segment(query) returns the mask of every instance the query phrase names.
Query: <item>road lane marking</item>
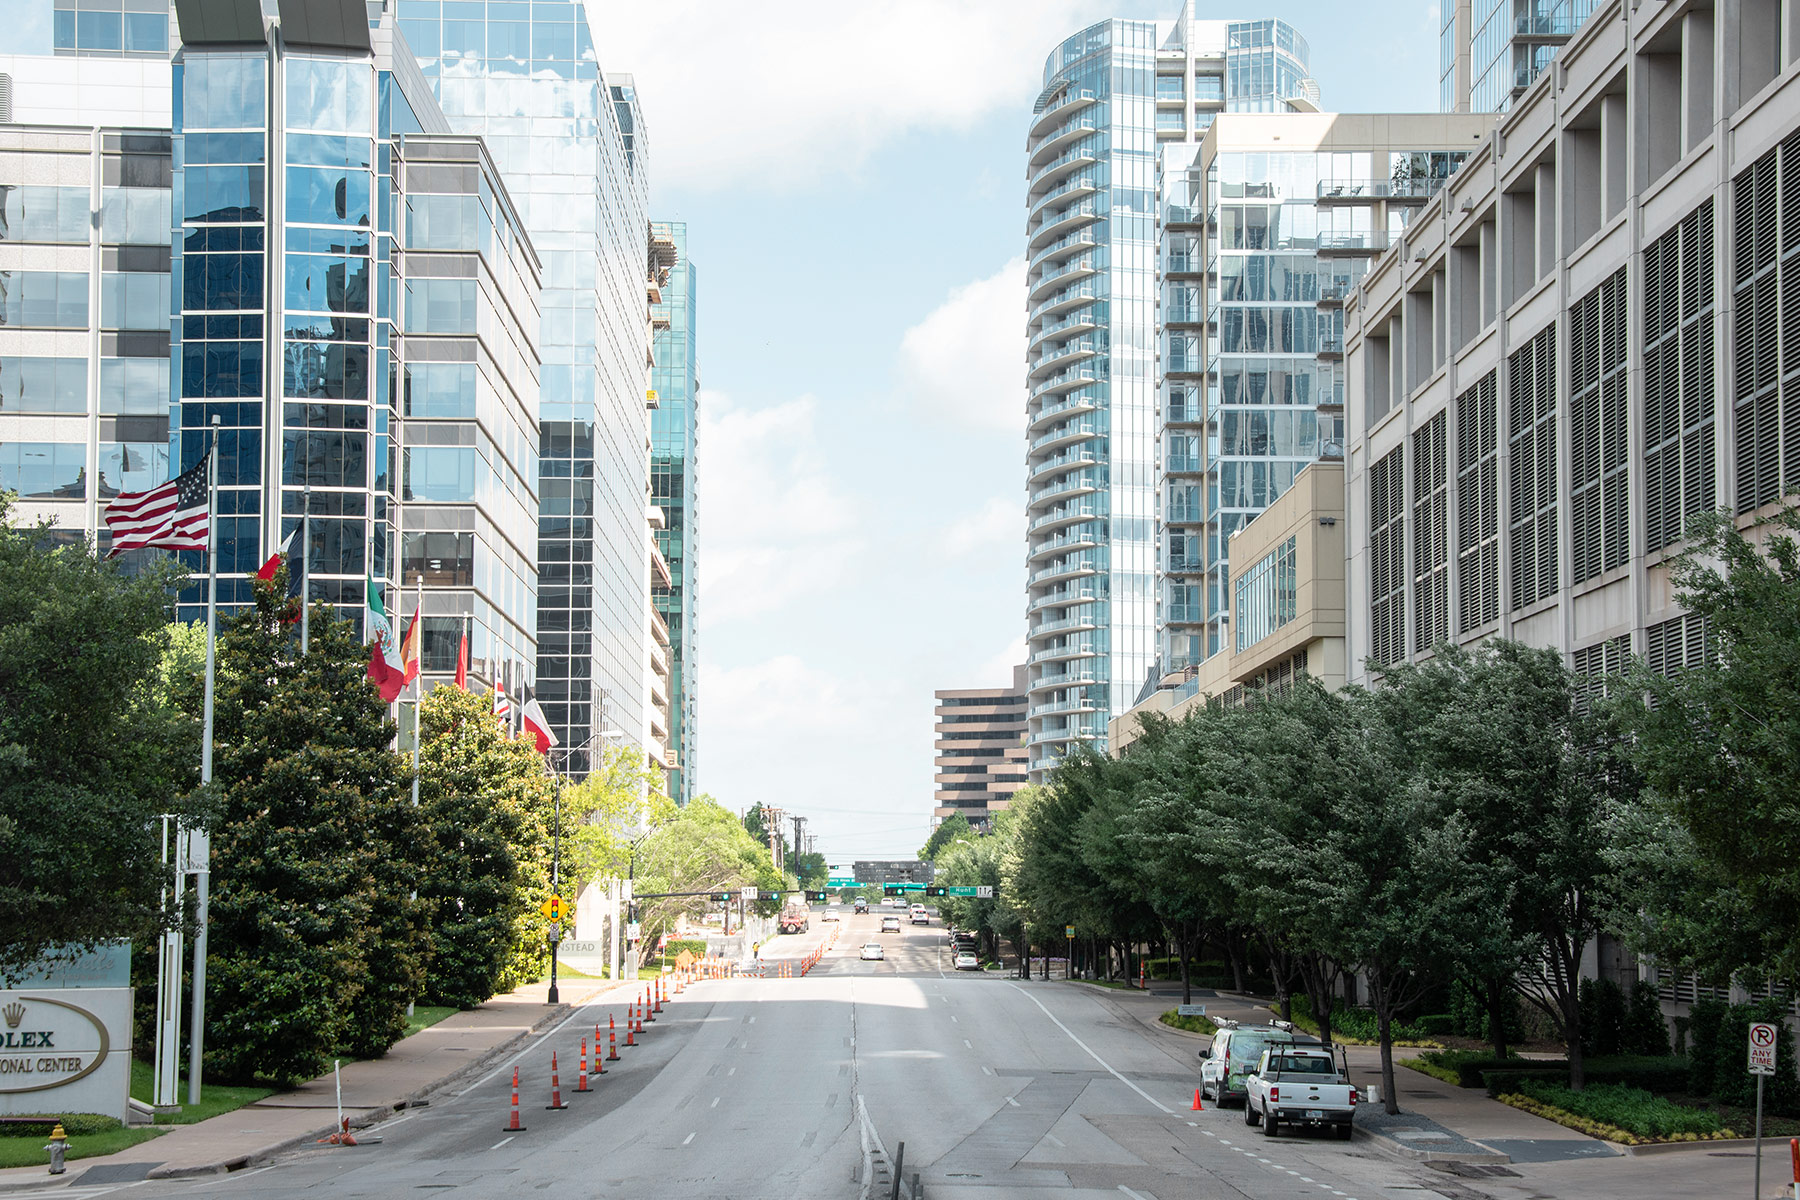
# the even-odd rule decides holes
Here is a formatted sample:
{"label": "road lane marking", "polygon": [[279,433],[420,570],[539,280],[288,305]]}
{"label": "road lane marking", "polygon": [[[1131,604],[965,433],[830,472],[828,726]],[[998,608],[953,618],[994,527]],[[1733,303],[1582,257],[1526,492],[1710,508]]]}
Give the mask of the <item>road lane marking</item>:
{"label": "road lane marking", "polygon": [[1197,1122],[1189,1121],[1187,1123],[1189,1127],[1198,1128]]}
{"label": "road lane marking", "polygon": [[508,1136],[490,1148],[490,1150],[497,1150],[505,1145],[515,1139],[511,1136]]}
{"label": "road lane marking", "polygon": [[969,1039],[964,1038],[964,1043],[966,1048],[972,1049],[972,1044]]}
{"label": "road lane marking", "polygon": [[1120,1184],[1117,1189],[1134,1200],[1149,1200],[1149,1198],[1140,1193]]}
{"label": "road lane marking", "polygon": [[1011,1096],[1005,1097],[1006,1103],[1014,1107],[1020,1107],[1017,1101]]}
{"label": "road lane marking", "polygon": [[990,1076],[994,1076],[995,1072],[991,1067],[984,1066],[983,1069],[984,1073]]}
{"label": "road lane marking", "polygon": [[951,1015],[950,1018],[953,1023],[959,1023],[959,1019],[956,1015]]}
{"label": "road lane marking", "polygon": [[681,1144],[685,1146],[689,1144],[694,1140],[696,1133],[694,1132],[690,1132]]}
{"label": "road lane marking", "polygon": [[734,1076],[736,1071],[736,1067],[732,1067],[727,1072],[728,1076]]}
{"label": "road lane marking", "polygon": [[721,1097],[714,1097],[708,1108],[715,1108],[720,1104]]}
{"label": "road lane marking", "polygon": [[1037,997],[1012,983],[1006,984],[1037,1005],[1044,1014],[1076,1044],[1118,1080],[1126,1085],[1159,1110],[1168,1115],[1174,1115],[1175,1111],[1155,1099],[1108,1063],[1049,1011]]}
{"label": "road lane marking", "polygon": [[1066,1144],[1052,1134],[1046,1133],[1044,1138],[1059,1147],[1064,1147]]}

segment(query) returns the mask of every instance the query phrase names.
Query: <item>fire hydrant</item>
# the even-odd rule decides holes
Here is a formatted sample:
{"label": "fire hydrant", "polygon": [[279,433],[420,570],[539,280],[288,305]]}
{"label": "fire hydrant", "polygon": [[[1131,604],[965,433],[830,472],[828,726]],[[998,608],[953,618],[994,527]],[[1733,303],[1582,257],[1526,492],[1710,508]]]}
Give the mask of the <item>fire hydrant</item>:
{"label": "fire hydrant", "polygon": [[60,1175],[66,1172],[65,1159],[68,1147],[68,1136],[59,1120],[49,1136],[49,1143],[45,1148],[49,1153],[50,1157],[49,1174]]}

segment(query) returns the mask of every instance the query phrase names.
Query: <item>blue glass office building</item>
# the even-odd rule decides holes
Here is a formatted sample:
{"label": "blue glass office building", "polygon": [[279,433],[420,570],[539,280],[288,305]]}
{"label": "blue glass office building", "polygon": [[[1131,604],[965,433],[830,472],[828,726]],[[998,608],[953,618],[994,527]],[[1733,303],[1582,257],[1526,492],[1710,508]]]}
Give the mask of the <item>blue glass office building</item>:
{"label": "blue glass office building", "polygon": [[[665,673],[670,727],[666,736],[669,750],[668,796],[683,804],[693,795],[697,737],[697,512],[696,467],[699,371],[697,348],[697,270],[688,255],[688,232],[685,222],[653,222],[653,245],[666,245],[675,258],[652,311],[654,331],[652,384],[658,400],[652,416],[651,465],[651,504],[660,511],[663,526],[653,534],[659,562],[653,562],[652,599],[656,617],[666,628],[668,669]],[[656,687],[657,671],[652,670],[652,688]]]}
{"label": "blue glass office building", "polygon": [[1446,0],[1441,6],[1439,108],[1445,112],[1498,112],[1508,110],[1515,97],[1525,91],[1596,8],[1595,0]]}
{"label": "blue glass office building", "polygon": [[459,133],[480,134],[503,176],[542,264],[539,569],[536,691],[577,776],[584,774],[598,734],[609,729],[657,754],[646,665],[650,659],[649,542],[646,513],[648,418],[648,240],[646,143],[631,78],[600,71],[589,12],[583,3],[540,0],[397,0],[400,27],[449,122]]}
{"label": "blue glass office building", "polygon": [[1195,21],[1191,2],[1174,22],[1107,20],[1067,39],[1048,58],[1027,137],[1027,447],[1029,741],[1031,775],[1038,781],[1077,740],[1104,749],[1108,718],[1128,708],[1157,663],[1158,181],[1164,166],[1185,167],[1214,116],[1221,111],[1275,112],[1316,109],[1318,92],[1308,74],[1306,43],[1283,21]]}

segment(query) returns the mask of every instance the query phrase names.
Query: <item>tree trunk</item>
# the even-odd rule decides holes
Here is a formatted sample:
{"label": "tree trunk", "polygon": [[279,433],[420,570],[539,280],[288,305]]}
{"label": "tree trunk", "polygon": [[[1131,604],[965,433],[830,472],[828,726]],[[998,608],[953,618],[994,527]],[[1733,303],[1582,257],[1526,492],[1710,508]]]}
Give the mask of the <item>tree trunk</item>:
{"label": "tree trunk", "polygon": [[1570,1077],[1570,1090],[1578,1092],[1584,1089],[1585,1083],[1585,1064],[1582,1043],[1581,1018],[1578,987],[1569,987],[1566,992],[1562,1004],[1566,1034]]}
{"label": "tree trunk", "polygon": [[1031,954],[1029,938],[1021,927],[1019,948],[1020,964],[1020,977],[1028,982],[1031,977]]}
{"label": "tree trunk", "polygon": [[1398,1115],[1400,1111],[1397,1101],[1394,1073],[1390,1006],[1387,1002],[1384,989],[1375,988],[1381,1059],[1381,1067],[1384,1111],[1389,1115]]}
{"label": "tree trunk", "polygon": [[1511,1001],[1511,993],[1503,976],[1492,976],[1487,981],[1487,1004],[1489,1028],[1489,1038],[1496,1058],[1504,1058],[1508,1055],[1506,1004]]}
{"label": "tree trunk", "polygon": [[1192,1004],[1192,988],[1189,950],[1192,938],[1189,925],[1184,922],[1180,928],[1180,938],[1178,946],[1182,988],[1182,1004]]}
{"label": "tree trunk", "polygon": [[1241,994],[1246,991],[1245,982],[1244,942],[1241,937],[1228,933],[1224,937],[1226,950],[1233,977],[1235,991]]}

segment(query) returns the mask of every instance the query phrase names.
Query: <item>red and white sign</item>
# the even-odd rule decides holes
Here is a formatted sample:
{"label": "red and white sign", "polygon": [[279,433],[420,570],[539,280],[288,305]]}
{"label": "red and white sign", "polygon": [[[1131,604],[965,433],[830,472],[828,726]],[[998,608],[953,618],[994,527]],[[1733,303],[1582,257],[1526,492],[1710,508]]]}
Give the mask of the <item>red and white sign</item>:
{"label": "red and white sign", "polygon": [[1771,1023],[1753,1023],[1749,1026],[1748,1045],[1748,1070],[1750,1074],[1774,1076],[1776,1068],[1777,1046],[1779,1026]]}

